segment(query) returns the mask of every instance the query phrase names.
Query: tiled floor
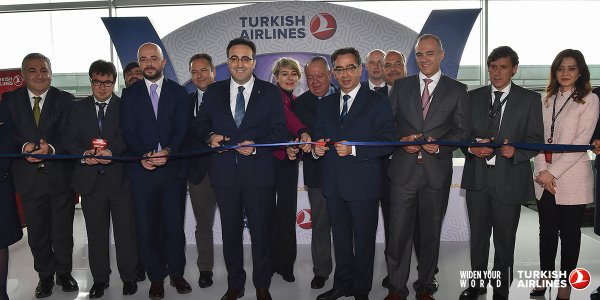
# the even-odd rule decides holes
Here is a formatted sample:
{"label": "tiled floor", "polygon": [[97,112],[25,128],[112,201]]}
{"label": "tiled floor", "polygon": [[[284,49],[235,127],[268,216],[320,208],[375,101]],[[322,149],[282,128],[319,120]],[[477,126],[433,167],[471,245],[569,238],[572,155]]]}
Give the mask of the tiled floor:
{"label": "tiled floor", "polygon": [[[469,257],[468,242],[446,242],[441,245],[439,266],[440,272],[437,276],[441,288],[435,295],[437,299],[457,299],[460,292],[460,270],[469,270]],[[310,281],[313,275],[309,245],[299,245],[295,270],[296,282],[292,283],[284,282],[279,275],[274,276],[271,287],[271,292],[274,299],[301,300],[315,299],[317,295],[331,288],[332,280],[327,281],[325,288],[321,290],[310,290]],[[34,289],[37,282],[37,275],[33,269],[32,257],[25,238],[10,248],[9,295],[12,300],[34,299]],[[185,276],[193,286],[193,292],[186,295],[178,295],[174,289],[166,285],[166,299],[220,299],[226,289],[226,275],[220,247],[216,247],[215,252],[217,256],[215,260],[215,285],[206,289],[200,289],[196,283],[198,275],[194,262],[196,258],[195,245],[189,245],[186,250],[188,263]],[[515,270],[538,270],[538,249],[537,214],[529,209],[523,209],[516,245]],[[87,256],[87,247],[83,242],[83,228],[81,211],[77,210],[74,225],[75,238],[73,275],[78,282],[80,289],[79,293],[63,293],[58,286],[54,288],[54,295],[49,299],[88,299],[88,291],[93,282],[89,270]],[[584,234],[594,234],[591,230],[585,228],[582,240],[582,248],[578,267],[585,267],[592,275],[592,283],[586,290],[573,292],[571,299],[576,300],[588,299],[592,289],[600,285],[600,241]],[[121,285],[113,255],[112,264],[111,287],[107,290],[103,299],[148,299],[149,281],[139,283],[139,291],[135,296],[121,296]],[[378,245],[376,254],[373,287],[370,299],[383,299],[388,292],[379,285],[386,272],[383,250],[383,245]],[[515,271],[515,280],[511,289],[511,299],[529,299],[529,288],[518,287],[519,278]],[[243,299],[255,299],[253,286],[249,277],[246,286],[246,295]],[[246,274],[251,274],[250,246],[245,247]],[[556,291],[552,289],[543,299],[554,299]],[[492,299],[491,288],[486,296],[481,296],[480,299]],[[417,274],[413,267],[409,287]],[[411,291],[410,299],[414,299],[414,291]]]}

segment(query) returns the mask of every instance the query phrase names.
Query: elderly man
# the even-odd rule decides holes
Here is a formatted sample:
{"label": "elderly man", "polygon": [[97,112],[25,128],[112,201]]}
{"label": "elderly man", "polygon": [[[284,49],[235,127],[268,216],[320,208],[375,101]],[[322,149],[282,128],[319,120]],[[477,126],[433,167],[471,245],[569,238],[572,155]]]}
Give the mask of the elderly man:
{"label": "elderly man", "polygon": [[[188,96],[184,88],[175,82],[162,76],[166,61],[159,46],[152,43],[144,43],[138,50],[138,62],[143,69],[144,80],[138,80],[123,91],[120,113],[123,136],[129,152],[134,155],[145,158],[138,162],[130,165],[128,173],[133,193],[136,222],[143,262],[151,282],[149,293],[150,299],[160,299],[164,297],[164,288],[163,281],[166,276],[170,275],[170,284],[175,287],[178,293],[183,294],[191,292],[191,287],[183,277],[185,265],[185,238],[183,227],[185,206],[187,166],[185,160],[171,160],[167,155],[181,151],[186,137],[190,119]],[[159,254],[163,246],[166,258]],[[164,238],[156,233],[163,231]]]}
{"label": "elderly man", "polygon": [[395,80],[406,77],[407,76],[406,61],[406,56],[402,52],[395,50],[388,50],[386,54],[383,59],[383,78],[388,88],[388,95],[390,95],[392,90],[393,84]]}

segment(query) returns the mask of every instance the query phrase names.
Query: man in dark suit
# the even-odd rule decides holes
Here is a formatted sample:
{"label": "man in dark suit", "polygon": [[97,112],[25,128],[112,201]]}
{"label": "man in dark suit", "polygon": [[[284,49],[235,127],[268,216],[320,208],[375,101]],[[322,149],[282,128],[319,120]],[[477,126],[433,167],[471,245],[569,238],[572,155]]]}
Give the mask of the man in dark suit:
{"label": "man in dark suit", "polygon": [[319,142],[336,142],[333,146],[329,144],[317,145],[314,150],[315,155],[322,158],[322,191],[325,198],[332,228],[336,261],[333,288],[317,297],[317,300],[334,300],[343,296],[353,296],[357,299],[368,299],[372,284],[376,232],[377,228],[379,199],[382,195],[381,174],[381,159],[391,153],[392,147],[359,147],[344,145],[345,141],[391,141],[394,137],[393,119],[388,98],[381,94],[360,85],[361,65],[360,55],[356,49],[350,47],[336,50],[332,55],[335,76],[340,85],[340,91],[326,97],[319,102],[318,119],[314,134]]}
{"label": "man in dark suit", "polygon": [[[128,150],[133,155],[146,158],[129,166],[128,174],[131,184],[133,195],[139,246],[141,247],[142,259],[151,282],[149,293],[150,298],[159,299],[164,297],[164,288],[163,281],[166,276],[170,275],[170,284],[175,287],[178,293],[183,294],[191,292],[191,287],[183,277],[185,265],[185,237],[183,229],[186,189],[186,161],[181,159],[169,159],[168,154],[180,152],[185,140],[191,116],[189,112],[189,98],[184,88],[175,82],[164,77],[162,72],[166,62],[159,46],[152,43],[145,43],[138,49],[138,61],[144,72],[144,80],[138,80],[123,91],[120,113],[123,136]],[[160,255],[161,247],[165,247],[166,261]],[[164,232],[164,238],[157,232]]]}
{"label": "man in dark suit", "polygon": [[[323,287],[331,272],[333,267],[331,252],[331,227],[328,216],[325,199],[322,194],[321,187],[321,162],[310,155],[302,155],[304,183],[308,188],[308,196],[311,208],[311,222],[312,230],[311,249],[314,277],[311,281],[311,288],[318,289]],[[307,126],[310,132],[314,133],[318,115],[317,107],[322,98],[337,91],[335,87],[331,85],[331,73],[329,65],[325,57],[321,56],[314,56],[309,59],[304,68],[307,83],[309,90],[304,93],[291,103],[291,109],[301,122]],[[288,157],[292,160],[299,158],[299,147],[288,147]]]}
{"label": "man in dark suit", "polygon": [[[391,182],[390,236],[386,255],[390,282],[388,300],[405,299],[409,294],[406,284],[410,271],[413,235],[418,233],[420,237],[418,279],[414,286],[417,293],[417,299],[434,299],[432,295],[436,288],[433,279],[437,265],[439,251],[441,228],[447,205],[452,173],[452,154],[454,147],[440,146],[433,144],[425,144],[421,146],[406,146],[395,151],[388,172]],[[421,138],[427,141],[440,140],[463,141],[468,137],[467,114],[468,110],[466,86],[441,74],[440,64],[444,57],[444,52],[441,41],[436,35],[426,34],[418,38],[415,48],[417,64],[420,70],[419,74],[396,80],[391,94],[392,108],[395,114],[395,121],[402,141],[414,141]],[[415,221],[419,219],[419,232],[415,231]]]}
{"label": "man in dark suit", "polygon": [[405,54],[399,51],[395,50],[388,50],[383,58],[383,78],[386,83],[388,95],[388,97],[391,93],[394,81],[398,79],[403,78],[407,76],[406,62],[406,58]]}
{"label": "man in dark suit", "polygon": [[[466,197],[471,233],[470,243],[471,269],[482,274],[487,271],[491,231],[494,235],[494,262],[493,271],[500,271],[500,278],[484,278],[483,284],[472,286],[463,291],[459,298],[463,300],[477,299],[479,295],[486,293],[488,281],[494,288],[493,299],[508,299],[510,285],[512,280],[515,240],[522,204],[535,197],[530,159],[537,155],[537,151],[517,149],[509,145],[496,149],[485,147],[471,147],[463,150],[466,157],[461,186],[467,190]],[[500,142],[543,143],[543,129],[541,95],[512,83],[511,79],[517,71],[519,62],[518,54],[508,46],[501,46],[493,50],[487,58],[488,71],[491,84],[469,92],[470,115],[468,119],[470,130],[470,140],[483,143],[493,141]]]}
{"label": "man in dark suit", "polygon": [[[216,198],[208,175],[209,155],[195,156],[189,160],[188,177],[188,188],[192,206],[196,221],[195,237],[198,254],[197,263],[200,274],[198,283],[201,288],[205,288],[211,286],[213,282],[214,249],[213,244],[213,226],[216,209]],[[191,75],[191,80],[197,88],[196,92],[191,93],[189,101],[192,106],[190,110],[195,118],[202,102],[204,93],[209,84],[213,84],[216,72],[211,56],[204,53],[200,53],[192,56],[189,61],[189,68]],[[192,151],[207,147],[206,143],[196,138],[192,130],[189,131],[187,144]]]}
{"label": "man in dark suit", "polygon": [[[273,215],[275,206],[274,177],[274,158],[271,148],[258,148],[247,146],[231,150],[221,152],[210,156],[209,176],[217,198],[221,219],[224,257],[228,274],[228,289],[221,300],[234,300],[243,296],[246,276],[243,266],[243,248],[242,239],[244,215],[246,215],[252,239],[253,280],[258,300],[272,299],[269,290],[272,273],[271,250]],[[198,138],[213,147],[223,145],[245,145],[282,142],[286,139],[286,127],[283,107],[278,89],[273,85],[257,78],[252,73],[255,67],[256,47],[252,41],[242,38],[237,38],[230,41],[227,47],[228,69],[232,78],[210,84],[205,93],[194,126]]]}
{"label": "man in dark suit", "polygon": [[[108,288],[110,271],[109,246],[109,229],[112,216],[118,268],[123,282],[123,295],[132,295],[137,292],[136,275],[136,266],[138,258],[130,186],[124,175],[124,164],[110,160],[90,157],[76,162],[72,184],[74,190],[82,196],[81,204],[85,220],[89,243],[88,247],[90,268],[94,281],[89,293],[89,298],[101,298],[104,294],[104,289]],[[119,124],[120,98],[113,94],[113,87],[117,77],[115,65],[99,59],[91,64],[89,72],[93,95],[74,103],[68,116],[66,130],[63,141],[66,152],[76,155],[120,156],[126,151]]]}
{"label": "man in dark suit", "polygon": [[382,50],[378,49],[374,49],[367,54],[365,67],[368,75],[368,80],[360,84],[367,87],[372,90],[376,91],[382,94],[387,96],[388,94],[389,87],[384,80],[383,59],[386,53]]}
{"label": "man in dark suit", "polygon": [[[23,208],[28,227],[28,240],[34,259],[34,267],[40,279],[34,295],[39,298],[51,296],[55,273],[57,275],[56,283],[62,286],[63,291],[69,292],[78,291],[78,285],[71,275],[72,265],[74,202],[74,195],[69,185],[73,162],[60,160],[44,160],[32,157],[13,161],[12,170],[16,191],[21,195]],[[73,95],[50,86],[52,78],[51,63],[47,57],[38,53],[30,53],[23,60],[21,70],[26,86],[4,94],[3,99],[7,104],[15,124],[15,138],[23,153],[42,154],[64,154],[62,138],[67,114],[74,99]]]}

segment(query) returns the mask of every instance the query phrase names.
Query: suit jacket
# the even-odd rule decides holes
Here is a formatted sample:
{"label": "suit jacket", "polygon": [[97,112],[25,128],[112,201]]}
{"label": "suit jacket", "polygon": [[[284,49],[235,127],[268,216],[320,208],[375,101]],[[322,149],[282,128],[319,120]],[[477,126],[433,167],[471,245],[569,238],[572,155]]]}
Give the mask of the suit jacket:
{"label": "suit jacket", "polygon": [[[20,150],[16,145],[13,132],[14,130],[14,126],[11,118],[9,112],[6,102],[0,100],[0,153],[5,154],[18,153]],[[8,158],[0,158],[0,182],[8,181],[9,178],[10,166],[12,159]]]}
{"label": "suit jacket", "polygon": [[[291,102],[291,107],[290,107],[293,113],[300,119],[302,123],[306,125],[312,137],[314,133],[318,117],[318,110],[319,98],[309,91],[307,91]],[[306,186],[316,188],[321,187],[321,174],[320,161],[314,159],[310,153],[302,155],[303,163],[303,168],[304,182]]]}
{"label": "suit jacket", "polygon": [[[342,124],[340,120],[340,98],[341,94],[339,91],[324,98],[319,102],[318,115],[318,120],[315,130],[315,139],[328,138],[333,142],[342,140],[363,142],[370,141],[392,141],[394,137],[393,119],[389,103],[385,96],[369,89],[363,85],[359,90]],[[380,198],[382,193],[381,158],[391,153],[393,147],[378,147],[356,146],[356,156],[349,155],[345,157],[340,157],[332,146],[330,148],[322,158],[322,190],[324,196],[330,198],[338,194],[344,199],[350,201],[375,199]]]}
{"label": "suit jacket", "polygon": [[[395,80],[390,98],[395,119],[395,123],[398,128],[398,138],[422,132],[424,139],[430,136],[437,140],[458,141],[468,140],[469,130],[467,122],[468,112],[468,97],[465,85],[444,75],[441,76],[435,90],[430,92],[433,96],[426,119],[422,119],[422,109],[420,85],[418,74],[404,78]],[[431,155],[424,151],[421,151],[424,160],[423,167],[430,186],[435,189],[449,188],[452,175],[452,152],[457,148],[441,146],[438,153]],[[395,151],[387,174],[393,182],[403,185],[408,182],[417,164],[417,153],[409,154],[401,147],[397,147]]]}
{"label": "suit jacket", "polygon": [[[257,144],[266,143],[278,143],[286,141],[287,134],[284,111],[278,88],[270,83],[256,78],[254,84],[242,122],[239,128],[236,126],[230,106],[230,79],[219,81],[209,85],[205,93],[197,116],[194,121],[194,130],[197,138],[203,142],[207,141],[211,133],[223,135],[231,139],[225,145],[235,145],[246,140],[250,140]],[[256,148],[256,153],[249,156],[242,155],[234,150],[212,155],[210,159],[209,174],[213,186],[221,188],[242,187],[250,188],[269,187],[274,185],[274,157],[272,153],[273,148]]]}
{"label": "suit jacket", "polygon": [[[120,121],[124,139],[129,153],[136,156],[140,156],[153,150],[157,150],[158,143],[163,148],[169,147],[172,153],[180,152],[184,143],[187,133],[191,116],[190,112],[189,97],[184,87],[165,77],[162,86],[159,101],[157,118],[155,115],[148,90],[144,80],[137,81],[123,91],[120,112]],[[132,181],[143,180],[148,176],[161,174],[183,178],[187,177],[187,165],[184,159],[170,159],[165,166],[149,171],[143,168],[140,162],[130,164],[128,175]]]}
{"label": "suit jacket", "polygon": [[[3,100],[7,103],[15,128],[15,137],[19,151],[26,142],[38,142],[43,139],[54,147],[56,154],[64,154],[62,139],[65,127],[66,117],[74,99],[73,95],[67,92],[59,90],[54,87],[50,87],[44,101],[38,127],[35,123],[29,95],[26,87],[22,87],[13,91],[3,94]],[[30,164],[24,159],[20,159],[11,164],[16,191],[22,195],[30,195],[34,193],[44,193],[50,191],[43,191],[34,186],[38,173],[38,164]],[[59,192],[69,191],[69,184],[72,167],[72,162],[60,160],[46,160],[44,164],[50,178],[52,191]]]}
{"label": "suit jacket", "polygon": [[[593,202],[593,191],[594,187],[593,174],[589,157],[586,152],[567,152],[563,153],[552,153],[552,164],[545,163],[544,153],[538,154],[534,160],[536,173],[545,170],[549,171],[556,179],[556,204],[563,205],[587,204]],[[553,139],[555,144],[588,144],[593,134],[599,113],[598,95],[590,93],[583,98],[585,104],[577,104],[571,100],[560,114],[556,121]],[[544,139],[547,140],[550,136],[550,128],[552,121],[552,115],[554,95],[548,99],[548,105],[543,105],[542,109],[544,121]],[[540,199],[544,189],[536,183],[535,187],[536,197]],[[557,112],[562,104],[557,101]]]}
{"label": "suit jacket", "polygon": [[[204,155],[195,156],[189,159],[188,172],[188,181],[195,185],[200,184],[206,175],[208,171],[209,161],[209,157],[212,153]],[[206,142],[197,138],[196,137],[192,129],[190,127],[186,141],[186,147],[188,151],[196,151],[207,148],[208,146]],[[191,104],[189,111],[193,116],[193,112],[196,108],[196,102],[198,99],[198,92],[197,90],[189,95],[190,106]],[[189,125],[192,126],[192,121]]]}
{"label": "suit jacket", "polygon": [[[90,96],[74,103],[68,115],[66,131],[64,135],[63,142],[66,152],[75,155],[80,155],[92,147],[92,140],[99,137],[99,126],[97,121],[97,117],[95,101],[93,96]],[[124,163],[120,162],[113,162],[107,165],[97,165],[90,166],[76,160],[73,176],[71,183],[75,191],[84,196],[91,193],[96,184],[97,177],[100,176],[105,176],[107,180],[107,185],[100,188],[112,191],[121,191],[127,182],[124,177]],[[113,94],[108,106],[105,109],[105,117],[102,131],[101,138],[107,141],[107,149],[111,152],[113,156],[121,156],[125,151],[125,146],[120,127],[119,112],[121,103],[121,99]],[[104,170],[105,174],[99,175],[98,172],[100,166]]]}
{"label": "suit jacket", "polygon": [[[525,89],[513,83],[507,96],[498,136],[498,142],[507,139],[511,142],[526,143],[543,143],[543,127],[541,101],[541,94]],[[534,195],[532,172],[530,161],[538,152],[529,150],[517,149],[514,155],[511,159],[496,154],[495,167],[496,178],[495,185],[495,190],[501,202],[512,204],[524,203],[529,200],[533,199]],[[486,138],[489,119],[489,108],[491,103],[492,87],[488,85],[469,92],[469,106],[471,110],[469,120],[470,134],[470,140],[474,141],[478,138]],[[468,190],[481,190],[485,188],[486,182],[487,163],[485,158],[479,158],[463,149],[466,158],[462,180],[461,187]]]}

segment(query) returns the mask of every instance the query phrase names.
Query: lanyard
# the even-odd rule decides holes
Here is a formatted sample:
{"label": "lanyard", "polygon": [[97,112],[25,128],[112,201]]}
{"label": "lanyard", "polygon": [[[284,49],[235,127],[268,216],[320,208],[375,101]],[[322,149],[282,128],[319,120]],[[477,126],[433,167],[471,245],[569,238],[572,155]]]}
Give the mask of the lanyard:
{"label": "lanyard", "polygon": [[575,93],[574,91],[566,100],[563,104],[557,114],[556,111],[556,104],[558,93],[555,96],[553,103],[552,121],[551,126],[551,131],[550,136],[547,140],[549,144],[553,143],[553,137],[554,133],[555,123],[558,117],[565,107],[569,101],[573,96]]}

